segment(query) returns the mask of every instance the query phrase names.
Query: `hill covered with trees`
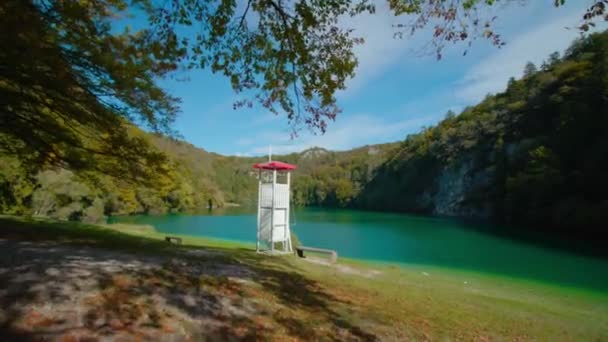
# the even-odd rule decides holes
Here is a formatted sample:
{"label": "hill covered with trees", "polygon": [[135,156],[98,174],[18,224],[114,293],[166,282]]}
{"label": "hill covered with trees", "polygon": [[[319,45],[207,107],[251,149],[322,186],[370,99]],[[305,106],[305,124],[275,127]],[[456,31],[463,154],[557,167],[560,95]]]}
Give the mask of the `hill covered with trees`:
{"label": "hill covered with trees", "polygon": [[[521,79],[511,79],[505,92],[490,96],[459,114],[450,113],[439,123],[398,143],[368,146],[339,152],[318,148],[276,157],[281,160],[299,165],[293,181],[293,199],[296,205],[346,207],[489,219],[533,226],[598,227],[608,219],[608,181],[603,173],[608,169],[608,33],[600,33],[577,41],[561,56],[553,54],[539,68],[529,63]],[[156,157],[155,162],[135,163],[138,177],[132,178],[133,170],[120,176],[107,170],[124,170],[120,157],[96,155],[98,169],[64,169],[55,165],[39,168],[26,164],[27,158],[16,158],[10,153],[0,154],[0,211],[4,213],[41,215],[74,220],[98,220],[108,215],[193,211],[234,203],[249,205],[255,204],[256,180],[251,164],[265,158],[224,156],[203,150],[185,142],[146,132],[125,124],[129,137],[140,144],[140,150]],[[12,146],[10,136],[2,136],[2,146]]]}
{"label": "hill covered with trees", "polygon": [[[82,169],[59,166],[49,163],[40,167],[38,163],[29,164],[23,155],[18,158],[0,149],[0,213],[10,214],[44,216],[62,219],[93,221],[98,221],[109,215],[156,214],[199,211],[229,205],[254,206],[257,198],[257,173],[252,168],[253,163],[263,161],[266,157],[245,157],[225,156],[203,150],[183,141],[156,134],[146,133],[128,124],[129,139],[138,139],[142,149],[159,155],[153,164],[140,162],[135,170],[125,170],[123,164],[133,162],[132,158],[123,160],[114,156],[93,156],[95,168],[86,167]],[[294,173],[293,198],[295,205],[345,207],[351,205],[355,196],[371,178],[374,170],[385,160],[389,151],[398,144],[384,144],[358,148],[350,151],[338,152],[317,148],[275,157],[298,165],[298,172]],[[15,144],[9,137],[0,135],[6,145]],[[87,135],[78,137],[87,140]],[[69,148],[64,147],[67,154]]]}
{"label": "hill covered with trees", "polygon": [[[252,168],[253,163],[265,160],[264,157],[250,158],[246,157],[224,156],[198,148],[186,142],[144,132],[132,127],[133,134],[139,135],[151,149],[165,157],[157,168],[142,167],[147,179],[130,179],[126,173],[123,177],[100,170],[70,170],[62,167],[50,166],[39,169],[28,167],[20,160],[7,154],[0,154],[0,212],[10,214],[44,216],[62,219],[96,221],[110,215],[149,214],[161,214],[171,212],[199,211],[229,205],[253,206],[257,197],[257,173]],[[354,198],[371,178],[374,170],[385,160],[389,151],[398,144],[385,144],[358,148],[350,151],[338,152],[318,148],[275,157],[298,165],[298,171],[294,174],[293,189],[293,200],[296,205],[343,207],[350,206]],[[121,162],[120,160],[108,159],[108,167]]]}
{"label": "hill covered with trees", "polygon": [[84,169],[65,168],[51,164],[40,167],[34,167],[11,155],[0,155],[0,211],[8,214],[46,216],[62,219],[98,221],[109,215],[123,215],[141,213],[156,214],[192,210],[209,206],[215,206],[224,204],[224,195],[212,179],[216,172],[215,161],[223,158],[198,149],[193,154],[191,145],[148,134],[132,127],[132,134],[139,135],[142,143],[149,149],[160,155],[158,165],[137,165],[142,177],[133,177],[133,173],[116,174],[105,171],[114,167],[120,171],[122,163],[131,162],[109,157],[100,157],[105,163],[104,168]]}
{"label": "hill covered with trees", "polygon": [[505,92],[488,97],[478,105],[466,109],[459,115],[449,114],[437,125],[407,138],[379,169],[355,201],[359,207],[442,215],[489,218],[505,222],[547,227],[568,227],[582,229],[600,228],[608,219],[608,179],[605,174],[608,169],[608,33],[604,32],[574,42],[561,58],[554,53],[538,70],[532,63],[527,66],[521,80],[511,79]]}

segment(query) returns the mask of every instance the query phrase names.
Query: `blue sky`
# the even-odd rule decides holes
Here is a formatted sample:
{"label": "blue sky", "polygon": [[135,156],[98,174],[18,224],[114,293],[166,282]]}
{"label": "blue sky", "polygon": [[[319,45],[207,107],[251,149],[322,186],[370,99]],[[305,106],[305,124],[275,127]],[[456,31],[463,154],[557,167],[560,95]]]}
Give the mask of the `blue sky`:
{"label": "blue sky", "polygon": [[343,150],[364,145],[402,140],[409,134],[438,122],[449,109],[458,112],[467,105],[474,105],[487,94],[503,90],[510,76],[520,77],[526,62],[531,61],[539,65],[552,51],[563,51],[578,34],[578,30],[565,28],[576,26],[589,2],[585,0],[569,0],[562,8],[553,8],[553,0],[534,0],[525,5],[514,4],[506,7],[493,9],[498,17],[494,28],[503,35],[507,45],[499,49],[482,40],[475,43],[467,56],[463,56],[464,45],[450,46],[440,62],[431,54],[421,54],[421,47],[431,39],[427,31],[402,39],[394,39],[391,24],[398,21],[380,4],[376,14],[361,16],[345,23],[366,39],[366,43],[355,50],[360,61],[357,75],[348,82],[348,89],[338,94],[338,103],[343,111],[335,121],[330,123],[326,135],[313,135],[304,130],[298,138],[291,139],[286,117],[275,116],[260,108],[233,110],[232,103],[236,98],[227,79],[207,71],[189,73],[189,81],[162,80],[160,84],[172,94],[182,99],[182,112],[174,125],[187,141],[206,150],[227,155],[265,155],[270,144],[276,154],[298,151],[314,146],[335,150]]}

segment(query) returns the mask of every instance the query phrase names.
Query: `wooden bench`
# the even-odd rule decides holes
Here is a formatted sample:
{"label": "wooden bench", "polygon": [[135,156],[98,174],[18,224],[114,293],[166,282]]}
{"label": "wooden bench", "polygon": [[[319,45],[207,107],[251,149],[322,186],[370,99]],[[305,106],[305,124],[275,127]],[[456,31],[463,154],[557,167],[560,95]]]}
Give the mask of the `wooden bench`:
{"label": "wooden bench", "polygon": [[180,237],[170,236],[166,236],[165,239],[165,241],[179,245],[183,244],[182,243],[182,239]]}
{"label": "wooden bench", "polygon": [[298,246],[296,249],[297,255],[302,258],[305,258],[304,253],[305,251],[310,252],[321,253],[330,255],[330,260],[333,264],[337,261],[338,255],[336,251],[327,249],[316,248],[312,247]]}

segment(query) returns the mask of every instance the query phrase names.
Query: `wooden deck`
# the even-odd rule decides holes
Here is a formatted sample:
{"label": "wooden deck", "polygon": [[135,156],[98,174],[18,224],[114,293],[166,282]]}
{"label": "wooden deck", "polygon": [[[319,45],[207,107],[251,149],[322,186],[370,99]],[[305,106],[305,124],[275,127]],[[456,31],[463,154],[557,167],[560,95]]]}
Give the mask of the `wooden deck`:
{"label": "wooden deck", "polygon": [[296,249],[297,255],[302,258],[305,258],[304,252],[311,252],[324,254],[328,254],[330,257],[330,261],[333,263],[337,262],[338,254],[336,251],[327,249],[323,249],[319,248],[302,246],[298,246]]}

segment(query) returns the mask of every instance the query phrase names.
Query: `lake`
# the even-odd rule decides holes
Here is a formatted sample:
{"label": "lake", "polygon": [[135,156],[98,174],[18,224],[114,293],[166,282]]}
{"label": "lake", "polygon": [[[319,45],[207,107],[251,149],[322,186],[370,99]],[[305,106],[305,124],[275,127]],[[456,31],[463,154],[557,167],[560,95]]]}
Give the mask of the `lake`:
{"label": "lake", "polygon": [[[308,209],[298,209],[292,222],[292,228],[303,245],[337,250],[340,256],[373,261],[435,266],[522,278],[562,285],[567,285],[604,291],[608,291],[608,259],[574,252],[584,250],[586,246],[562,241],[549,241],[546,236],[538,237],[523,235],[505,235],[505,230],[493,226],[461,222],[457,220],[397,214],[344,210]],[[169,234],[179,234],[249,242],[256,242],[256,209],[229,208],[196,215],[134,216],[110,218],[110,222],[145,224],[153,225],[157,231]]]}

